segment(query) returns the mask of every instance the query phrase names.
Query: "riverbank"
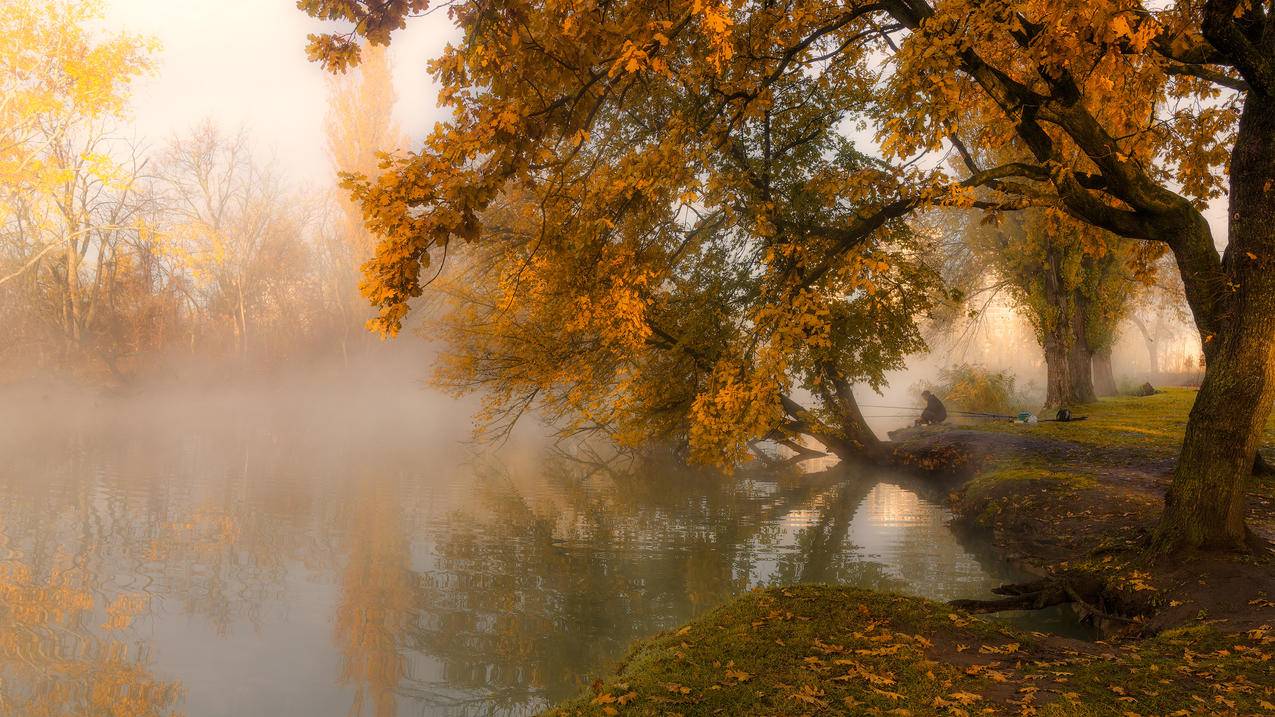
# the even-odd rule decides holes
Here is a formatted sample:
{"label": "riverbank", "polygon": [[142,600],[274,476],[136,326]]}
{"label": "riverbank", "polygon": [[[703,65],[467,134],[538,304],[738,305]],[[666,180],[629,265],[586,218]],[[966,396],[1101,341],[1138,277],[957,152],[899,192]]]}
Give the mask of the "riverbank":
{"label": "riverbank", "polygon": [[1088,643],[1006,629],[927,600],[834,586],[796,586],[754,591],[719,608],[680,629],[636,644],[613,677],[596,682],[589,692],[546,713],[558,717],[582,715],[932,715],[1015,714],[1048,716],[1125,715],[1275,715],[1275,688],[1269,677],[1275,638],[1269,629],[1233,634],[1205,625],[1168,631],[1148,640],[1119,644]]}
{"label": "riverbank", "polygon": [[[553,715],[864,714],[930,715],[993,714],[1086,715],[1275,715],[1275,566],[1269,557],[1235,556],[1152,563],[1142,553],[1171,477],[1176,450],[1194,394],[1176,388],[1147,398],[1116,398],[1085,408],[1085,422],[1029,425],[990,424],[909,431],[896,448],[924,463],[956,457],[963,476],[949,496],[958,528],[987,532],[998,550],[1043,579],[1033,588],[1006,595],[1006,604],[1070,602],[1102,625],[1113,639],[1095,644],[1012,630],[931,601],[839,587],[806,586],[757,591],[730,603],[678,630],[637,644],[614,676],[595,683],[591,693],[551,710]],[[1272,478],[1255,478],[1250,504],[1250,525],[1264,539],[1275,539]],[[1266,446],[1275,447],[1274,421]]]}
{"label": "riverbank", "polygon": [[[1205,621],[1224,630],[1239,631],[1275,623],[1275,563],[1270,556],[1210,554],[1202,558],[1152,562],[1142,552],[1159,515],[1195,392],[1188,389],[1170,389],[1149,397],[1119,397],[1085,407],[1086,421],[1071,423],[1044,423],[1027,426],[997,423],[973,427],[913,433],[900,442],[900,451],[961,452],[969,457],[972,478],[952,491],[950,501],[958,526],[989,532],[997,551],[1037,575],[1072,584],[1080,595],[1067,595],[1082,611],[1111,616],[1103,626],[1109,632],[1144,634]],[[1275,478],[1255,475],[1249,490],[1249,526],[1261,539],[1275,543]],[[1275,448],[1275,420],[1269,424],[1265,449]]]}

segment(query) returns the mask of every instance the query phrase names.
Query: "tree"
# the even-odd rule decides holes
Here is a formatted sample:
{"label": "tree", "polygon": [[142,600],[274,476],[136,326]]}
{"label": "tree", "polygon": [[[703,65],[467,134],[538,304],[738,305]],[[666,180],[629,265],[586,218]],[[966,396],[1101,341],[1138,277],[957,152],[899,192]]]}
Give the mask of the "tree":
{"label": "tree", "polygon": [[133,146],[113,133],[125,111],[133,81],[150,69],[151,41],[128,35],[103,36],[92,27],[101,14],[99,4],[90,0],[59,0],[50,3],[16,2],[7,7],[0,24],[0,122],[0,222],[13,268],[0,275],[0,284],[26,282],[21,304],[44,309],[43,320],[57,326],[66,359],[93,344],[103,306],[110,298],[111,283],[128,247],[144,233],[140,221],[146,204],[139,192],[139,176],[144,164]]}
{"label": "tree", "polygon": [[[588,166],[568,183],[510,190],[484,212],[485,241],[457,249],[437,287],[450,297],[439,325],[446,345],[440,379],[455,390],[486,390],[485,422],[495,437],[503,437],[528,408],[536,406],[568,434],[602,430],[628,447],[654,440],[688,448],[694,460],[731,467],[745,458],[752,440],[767,438],[789,444],[799,435],[810,436],[844,458],[879,459],[879,442],[859,411],[850,385],[859,381],[880,388],[887,370],[901,368],[904,356],[923,347],[916,323],[934,301],[935,275],[923,262],[924,243],[899,221],[887,228],[890,240],[835,265],[809,262],[804,254],[817,240],[794,241],[779,228],[835,223],[852,209],[827,180],[868,161],[834,132],[816,87],[803,87],[777,99],[773,110],[747,123],[770,143],[739,141],[728,153],[706,156],[686,171],[712,172],[721,182],[710,194],[647,200],[637,188],[616,187],[631,167],[610,171]],[[633,142],[644,143],[669,107],[650,106],[652,114],[615,128]],[[793,398],[798,387],[812,395],[817,405],[808,406]]]}
{"label": "tree", "polygon": [[1161,252],[1157,246],[1133,243],[1056,213],[1028,209],[989,225],[976,214],[964,223],[963,238],[979,261],[973,263],[981,274],[989,268],[1007,288],[1016,306],[1032,324],[1044,353],[1047,372],[1045,407],[1062,407],[1093,402],[1098,395],[1115,395],[1110,359],[1118,325],[1125,316],[1138,286],[1151,282],[1155,261]]}
{"label": "tree", "polygon": [[[337,172],[371,175],[377,171],[381,154],[401,149],[407,143],[392,118],[396,97],[388,54],[384,46],[369,46],[355,74],[331,78],[329,85],[330,106],[325,126],[329,156]],[[364,226],[361,210],[347,193],[339,192],[337,199],[337,211],[331,233],[333,268],[330,277],[335,283],[333,294],[339,313],[342,354],[347,357],[352,330],[360,327],[369,317],[367,308],[357,291],[359,267],[372,257],[376,240]]]}
{"label": "tree", "polygon": [[159,185],[165,201],[165,250],[189,272],[202,295],[192,298],[193,307],[230,321],[236,355],[246,360],[254,343],[264,346],[272,339],[266,323],[271,320],[276,331],[297,320],[295,288],[305,282],[309,249],[302,243],[302,220],[277,177],[253,161],[246,134],[227,135],[207,121],[185,136],[173,138],[163,156]]}
{"label": "tree", "polygon": [[[839,261],[887,222],[929,203],[998,210],[1045,204],[1119,236],[1164,244],[1174,253],[1204,345],[1208,365],[1154,543],[1162,553],[1194,548],[1243,548],[1251,537],[1245,525],[1245,495],[1261,432],[1275,398],[1275,216],[1275,114],[1275,31],[1265,2],[1181,0],[1158,10],[1130,0],[1003,0],[996,2],[900,0],[866,3],[642,3],[578,7],[505,0],[449,6],[466,39],[431,64],[452,119],[438,128],[421,150],[394,163],[375,183],[355,184],[370,224],[385,237],[367,271],[366,295],[382,309],[380,327],[393,332],[421,287],[421,266],[453,237],[481,238],[480,213],[511,183],[554,183],[599,156],[575,147],[605,147],[609,166],[632,168],[622,179],[646,196],[676,196],[714,177],[676,169],[697,151],[728,149],[747,119],[761,115],[785,89],[812,81],[828,94],[837,121],[877,128],[889,170],[865,166],[838,179],[844,187],[871,187],[853,213],[815,236],[827,240],[815,261]],[[355,23],[351,34],[313,36],[310,55],[339,70],[358,60],[355,34],[382,45],[427,1],[334,3],[302,0],[298,6],[316,16]],[[685,98],[651,142],[634,145],[612,131],[619,119],[669,95]],[[1200,207],[1223,191],[1223,176],[1230,176],[1227,249],[1220,255]],[[1013,136],[1025,145],[1029,160],[982,167],[964,145],[995,146]],[[968,175],[953,178],[942,163],[917,162],[918,155],[948,146],[960,153]],[[995,192],[994,202],[974,196],[974,186]]]}
{"label": "tree", "polygon": [[1139,294],[1129,317],[1130,322],[1137,330],[1144,343],[1148,355],[1147,370],[1153,381],[1164,369],[1162,362],[1162,343],[1164,339],[1172,337],[1179,328],[1189,330],[1191,320],[1182,285],[1171,257],[1165,257],[1157,264],[1157,280],[1148,286],[1148,290]]}
{"label": "tree", "polygon": [[[1264,265],[1275,246],[1272,230],[1257,226],[1272,210],[1260,187],[1271,177],[1275,128],[1270,122],[1269,43],[1264,3],[1182,2],[1154,12],[1136,3],[1023,3],[1004,13],[955,1],[936,7],[913,5],[895,16],[915,32],[904,51],[894,85],[900,99],[919,99],[919,78],[933,70],[955,82],[956,97],[974,99],[1002,121],[988,123],[988,134],[1013,132],[1029,147],[1034,161],[1018,174],[1054,195],[1077,218],[1126,237],[1167,244],[1175,256],[1205,348],[1209,367],[1188,424],[1186,438],[1154,543],[1162,553],[1187,548],[1243,548],[1251,537],[1245,526],[1245,496],[1260,434],[1275,397],[1275,328],[1271,322],[1275,275]],[[1199,207],[1221,191],[1220,167],[1229,161],[1229,221],[1226,252],[1220,255]],[[932,99],[906,115],[894,129],[914,140],[932,139],[950,111]],[[1080,162],[1063,161],[1072,150],[1080,153]]]}

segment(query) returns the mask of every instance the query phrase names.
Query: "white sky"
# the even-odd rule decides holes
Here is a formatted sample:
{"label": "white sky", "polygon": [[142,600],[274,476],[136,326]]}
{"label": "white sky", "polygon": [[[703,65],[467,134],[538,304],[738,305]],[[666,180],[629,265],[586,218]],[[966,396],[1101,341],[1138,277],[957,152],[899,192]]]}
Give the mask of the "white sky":
{"label": "white sky", "polygon": [[[322,128],[326,111],[325,72],[305,57],[306,34],[333,27],[314,20],[296,8],[293,0],[107,0],[109,27],[156,37],[161,42],[156,75],[143,81],[135,94],[135,125],[137,134],[153,148],[209,117],[229,131],[244,126],[252,135],[259,157],[276,159],[276,170],[299,186],[319,187],[332,182],[334,173],[327,159]],[[443,11],[408,22],[408,28],[395,36],[391,54],[399,100],[395,120],[415,141],[441,117],[434,103],[437,91],[424,67],[456,33]],[[1219,245],[1225,245],[1225,202],[1214,202],[1206,213]]]}
{"label": "white sky", "polygon": [[[168,138],[210,118],[228,131],[246,127],[261,158],[275,158],[279,172],[299,185],[320,186],[333,181],[322,128],[326,111],[325,71],[305,58],[306,35],[328,27],[299,11],[292,0],[106,0],[108,28],[153,36],[161,43],[155,75],[142,81],[135,92],[134,115],[136,134],[151,147],[162,146]],[[408,29],[396,35],[391,51],[399,102],[395,115],[401,128],[418,138],[439,118],[435,105],[436,90],[424,66],[455,33],[444,11],[409,23]]]}

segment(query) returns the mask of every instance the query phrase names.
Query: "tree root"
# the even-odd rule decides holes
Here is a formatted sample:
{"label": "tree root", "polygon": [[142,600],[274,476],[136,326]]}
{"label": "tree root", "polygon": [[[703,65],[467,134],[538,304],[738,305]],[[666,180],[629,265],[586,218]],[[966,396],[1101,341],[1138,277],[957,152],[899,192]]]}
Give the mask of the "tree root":
{"label": "tree root", "polygon": [[787,448],[794,454],[786,458],[781,458],[768,454],[760,445],[761,441],[751,441],[747,444],[756,458],[768,469],[774,470],[789,468],[809,460],[829,457],[834,454],[809,448],[789,438],[772,434],[765,439]]}
{"label": "tree root", "polygon": [[1007,597],[992,600],[970,599],[950,600],[949,605],[974,613],[996,612],[1006,610],[1038,610],[1072,601],[1067,591],[1058,580],[1047,578],[1029,583],[1003,585],[993,589],[993,593]]}
{"label": "tree root", "polygon": [[985,613],[1009,610],[1037,610],[1064,604],[1073,604],[1079,606],[1087,618],[1111,621],[1123,624],[1135,624],[1138,620],[1107,612],[1095,606],[1095,602],[1101,602],[1101,586],[1098,581],[1090,579],[1073,580],[1054,578],[1046,578],[1028,583],[1003,585],[993,589],[993,593],[1006,597],[990,600],[964,599],[951,601],[947,604],[974,613]]}
{"label": "tree root", "polygon": [[1260,452],[1255,455],[1253,474],[1255,476],[1275,476],[1275,466],[1268,462]]}

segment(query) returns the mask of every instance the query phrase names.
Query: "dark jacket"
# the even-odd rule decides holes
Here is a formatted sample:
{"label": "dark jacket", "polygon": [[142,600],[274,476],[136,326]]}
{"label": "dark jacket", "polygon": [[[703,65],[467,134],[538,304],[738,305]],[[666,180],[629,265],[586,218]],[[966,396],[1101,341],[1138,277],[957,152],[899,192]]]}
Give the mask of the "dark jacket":
{"label": "dark jacket", "polygon": [[941,423],[947,419],[947,412],[945,406],[935,395],[932,394],[927,397],[927,405],[921,415],[921,419],[922,423],[932,424]]}

